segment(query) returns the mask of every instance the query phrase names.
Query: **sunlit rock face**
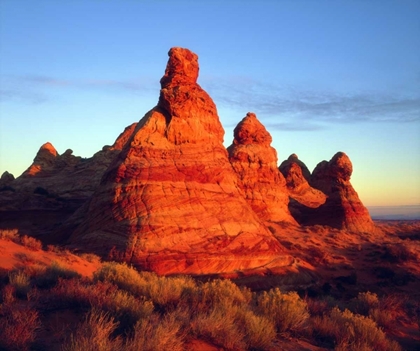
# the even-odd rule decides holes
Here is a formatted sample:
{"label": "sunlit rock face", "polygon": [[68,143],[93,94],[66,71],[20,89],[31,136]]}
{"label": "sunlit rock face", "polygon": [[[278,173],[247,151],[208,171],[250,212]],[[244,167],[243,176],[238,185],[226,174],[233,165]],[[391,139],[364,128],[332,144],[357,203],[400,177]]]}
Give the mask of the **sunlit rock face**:
{"label": "sunlit rock face", "polygon": [[321,191],[310,186],[309,182],[311,178],[311,174],[305,164],[299,160],[297,154],[291,154],[287,160],[283,161],[279,168],[280,171],[286,179],[286,186],[290,198],[302,205],[312,208],[316,208],[325,203],[327,196]]}
{"label": "sunlit rock face", "polygon": [[239,186],[243,191],[247,201],[262,220],[266,221],[281,222],[286,222],[297,224],[288,209],[289,198],[284,177],[279,171],[277,167],[277,154],[275,149],[271,147],[272,138],[266,129],[259,121],[254,113],[248,113],[236,127],[234,130],[234,138],[233,143],[228,149],[229,159],[239,179]]}
{"label": "sunlit rock face", "polygon": [[363,205],[359,198],[357,193],[351,185],[350,180],[353,170],[352,164],[348,156],[342,152],[337,152],[330,161],[323,161],[318,164],[314,170],[311,177],[311,186],[320,190],[327,195],[326,203],[312,211],[307,213],[306,224],[319,224],[326,225],[354,232],[374,232],[376,229],[368,211]]}
{"label": "sunlit rock face", "polygon": [[169,52],[169,59],[164,76],[161,80],[161,90],[158,105],[142,118],[123,150],[105,173],[99,188],[86,207],[86,214],[81,224],[69,239],[72,245],[95,251],[104,255],[110,253],[142,269],[152,270],[162,274],[186,273],[195,274],[227,273],[273,266],[283,266],[291,259],[284,254],[284,249],[265,227],[245,199],[242,191],[238,186],[238,179],[229,162],[227,152],[223,145],[224,131],[220,123],[215,105],[210,97],[196,82],[198,75],[198,56],[184,48],[172,48]]}
{"label": "sunlit rock face", "polygon": [[135,129],[136,124],[132,124],[123,131],[112,146],[106,146],[90,158],[85,159],[81,157],[73,155],[73,151],[70,148],[60,155],[52,144],[48,142],[41,146],[34,159],[30,167],[19,177],[13,181],[13,187],[19,192],[33,193],[38,189],[42,188],[44,192],[52,197],[59,197],[65,199],[70,199],[75,198],[86,199],[91,196],[96,188],[99,184],[103,174],[113,159],[122,149],[124,145]]}

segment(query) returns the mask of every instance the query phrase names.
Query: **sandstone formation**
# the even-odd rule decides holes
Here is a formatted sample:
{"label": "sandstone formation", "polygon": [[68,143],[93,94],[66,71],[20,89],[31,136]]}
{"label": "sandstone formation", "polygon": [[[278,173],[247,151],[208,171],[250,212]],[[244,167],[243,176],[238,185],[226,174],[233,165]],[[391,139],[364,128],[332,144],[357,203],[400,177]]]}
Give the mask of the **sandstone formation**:
{"label": "sandstone formation", "polygon": [[311,185],[315,188],[320,190],[328,196],[325,204],[309,212],[306,219],[306,224],[315,224],[328,225],[337,228],[359,233],[368,232],[375,232],[376,229],[368,211],[363,205],[359,198],[357,193],[352,186],[350,182],[350,178],[353,170],[351,161],[347,155],[342,152],[337,152],[329,162],[325,161],[320,162],[313,171],[311,179]]}
{"label": "sandstone formation", "polygon": [[283,176],[279,171],[277,167],[277,154],[275,149],[271,147],[272,137],[265,128],[258,120],[254,113],[248,113],[236,127],[234,130],[234,138],[233,143],[228,149],[229,159],[239,179],[239,186],[244,191],[246,199],[253,209],[261,219],[265,221],[297,223],[290,213],[288,208],[289,198],[285,180]]}
{"label": "sandstone formation", "polygon": [[0,188],[8,186],[12,183],[15,179],[14,175],[10,173],[7,171],[5,171],[2,175],[0,179]]}
{"label": "sandstone formation", "polygon": [[63,154],[59,154],[51,143],[48,142],[41,146],[31,166],[19,177],[13,182],[13,186],[17,191],[29,193],[40,193],[48,194],[52,197],[59,197],[65,199],[72,199],[77,198],[84,201],[91,196],[98,185],[103,174],[115,156],[120,152],[135,128],[136,122],[125,129],[120,135],[112,146],[104,146],[102,150],[98,152],[90,158],[85,159],[74,155],[71,149],[66,150]]}
{"label": "sandstone formation", "polygon": [[325,203],[327,196],[321,191],[310,186],[309,184],[311,177],[309,170],[303,162],[299,160],[297,154],[291,154],[289,158],[280,165],[279,169],[285,178],[286,180],[286,186],[290,197],[298,203],[311,208],[316,208]]}
{"label": "sandstone formation", "polygon": [[229,162],[227,152],[223,145],[224,131],[220,123],[215,105],[210,97],[196,82],[199,72],[197,55],[186,49],[172,48],[169,52],[169,60],[163,77],[158,105],[142,118],[122,151],[105,172],[100,185],[86,207],[86,215],[69,240],[73,246],[87,249],[106,255],[111,251],[114,256],[123,259],[140,268],[152,270],[161,274],[183,273],[198,274],[225,273],[282,266],[290,262],[290,257],[284,254],[284,249],[263,224],[244,198],[244,194],[238,186],[238,179]]}

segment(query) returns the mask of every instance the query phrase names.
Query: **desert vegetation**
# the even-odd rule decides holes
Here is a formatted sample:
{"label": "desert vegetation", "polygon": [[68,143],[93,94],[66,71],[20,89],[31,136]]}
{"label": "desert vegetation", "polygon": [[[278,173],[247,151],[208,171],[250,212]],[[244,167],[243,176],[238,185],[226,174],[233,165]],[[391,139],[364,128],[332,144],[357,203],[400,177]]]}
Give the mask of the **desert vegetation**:
{"label": "desert vegetation", "polygon": [[[295,291],[278,286],[267,288],[256,288],[242,282],[225,279],[197,279],[187,275],[166,277],[150,272],[139,271],[125,263],[102,262],[98,256],[91,254],[76,256],[69,251],[49,245],[43,251],[41,241],[21,235],[16,231],[0,231],[1,240],[15,243],[26,249],[14,257],[23,263],[0,271],[0,350],[61,350],[72,351],[93,350],[194,350],[197,346],[193,342],[200,342],[226,350],[280,350],[284,342],[301,340],[325,350],[404,350],[398,341],[404,341],[396,331],[396,324],[419,330],[420,303],[414,297],[361,290],[350,297],[341,297],[324,286],[315,293],[308,288]],[[395,245],[383,245],[377,257],[395,263],[417,261],[417,256],[407,240],[398,240]],[[94,274],[87,275],[79,270],[90,262],[96,264]],[[39,261],[38,257],[52,255],[47,263]],[[80,259],[84,264],[76,266]],[[353,280],[347,284],[355,284]]]}

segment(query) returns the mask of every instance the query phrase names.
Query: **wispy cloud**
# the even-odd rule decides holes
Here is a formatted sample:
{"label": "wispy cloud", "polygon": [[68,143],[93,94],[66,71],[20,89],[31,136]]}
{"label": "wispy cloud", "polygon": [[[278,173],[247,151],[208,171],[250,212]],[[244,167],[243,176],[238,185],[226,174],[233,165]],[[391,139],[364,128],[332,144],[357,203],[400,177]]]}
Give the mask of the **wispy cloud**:
{"label": "wispy cloud", "polygon": [[152,91],[156,91],[158,87],[154,81],[148,77],[140,77],[136,79],[128,80],[98,79],[80,79],[68,80],[55,77],[36,75],[15,76],[9,75],[0,77],[1,86],[7,88],[0,90],[0,99],[4,101],[18,101],[29,104],[46,102],[52,99],[57,92],[66,91],[70,89],[76,90],[93,91],[103,91],[113,93],[125,93],[140,92],[147,93]]}
{"label": "wispy cloud", "polygon": [[[328,91],[314,90],[293,86],[282,86],[274,83],[257,81],[248,77],[235,76],[223,77],[202,76],[199,82],[208,92],[219,107],[226,107],[244,114],[249,111],[255,112],[264,122],[266,126],[276,130],[301,131],[314,131],[327,128],[329,124],[376,122],[390,122],[407,123],[420,121],[420,94],[404,95],[399,92],[393,95],[381,93],[340,93]],[[127,94],[131,93],[158,94],[159,85],[156,79],[147,76],[124,80],[106,79],[92,79],[68,80],[55,77],[36,75],[27,75],[23,76],[1,76],[2,89],[0,93],[0,99],[4,101],[11,100],[33,104],[47,102],[59,91],[66,91],[67,89],[100,91],[114,94],[118,93]]]}
{"label": "wispy cloud", "polygon": [[239,77],[204,77],[202,85],[207,89],[218,105],[240,111],[244,114],[248,111],[253,111],[262,118],[267,126],[271,124],[271,128],[285,130],[319,130],[332,123],[394,122],[405,123],[420,121],[420,95],[408,95],[404,96],[399,92],[393,95],[381,93],[339,93],[324,91],[313,91],[303,88],[282,86],[269,83],[255,81]]}

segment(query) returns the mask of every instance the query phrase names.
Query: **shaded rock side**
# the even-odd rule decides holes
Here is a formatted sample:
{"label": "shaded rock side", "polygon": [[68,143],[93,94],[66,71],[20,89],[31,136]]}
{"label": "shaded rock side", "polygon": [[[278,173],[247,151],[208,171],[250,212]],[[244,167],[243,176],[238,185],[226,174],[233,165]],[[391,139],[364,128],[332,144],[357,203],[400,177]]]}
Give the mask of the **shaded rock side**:
{"label": "shaded rock side", "polygon": [[353,170],[352,164],[348,156],[342,152],[337,152],[329,162],[325,161],[320,162],[313,171],[311,179],[311,185],[315,188],[320,190],[328,196],[325,204],[307,213],[306,224],[315,224],[328,225],[336,228],[343,229],[353,232],[375,232],[376,228],[367,209],[360,200],[357,193],[352,186],[350,182],[350,178]]}
{"label": "shaded rock side", "polygon": [[229,160],[238,176],[240,188],[244,191],[246,200],[262,220],[267,221],[279,222],[282,221],[297,224],[288,209],[289,198],[285,180],[283,176],[279,171],[277,167],[277,154],[275,149],[271,147],[272,137],[262,124],[259,121],[254,113],[248,113],[236,127],[234,130],[234,137],[233,144],[228,147]]}
{"label": "shaded rock side", "polygon": [[245,200],[237,182],[237,178],[229,162],[227,152],[223,145],[224,131],[220,123],[214,103],[208,95],[196,82],[198,75],[198,56],[186,49],[172,48],[169,52],[169,59],[164,76],[161,80],[161,89],[158,105],[146,114],[138,124],[134,133],[120,154],[107,170],[98,189],[86,207],[86,217],[68,240],[72,246],[95,251],[100,254],[127,261],[139,268],[155,271],[160,274],[186,273],[195,274],[228,273],[290,264],[290,257],[284,254],[284,249],[260,221]]}
{"label": "shaded rock side", "polygon": [[[297,154],[291,154],[288,159],[282,162],[279,168],[280,171],[283,175],[286,181],[286,185],[289,196],[294,200],[291,205],[296,203],[301,204],[307,207],[314,208],[318,207],[326,202],[327,196],[321,191],[310,186],[309,182],[311,177],[309,170],[303,162],[299,160]],[[294,206],[297,211],[299,206]],[[293,214],[294,210],[290,209]]]}

